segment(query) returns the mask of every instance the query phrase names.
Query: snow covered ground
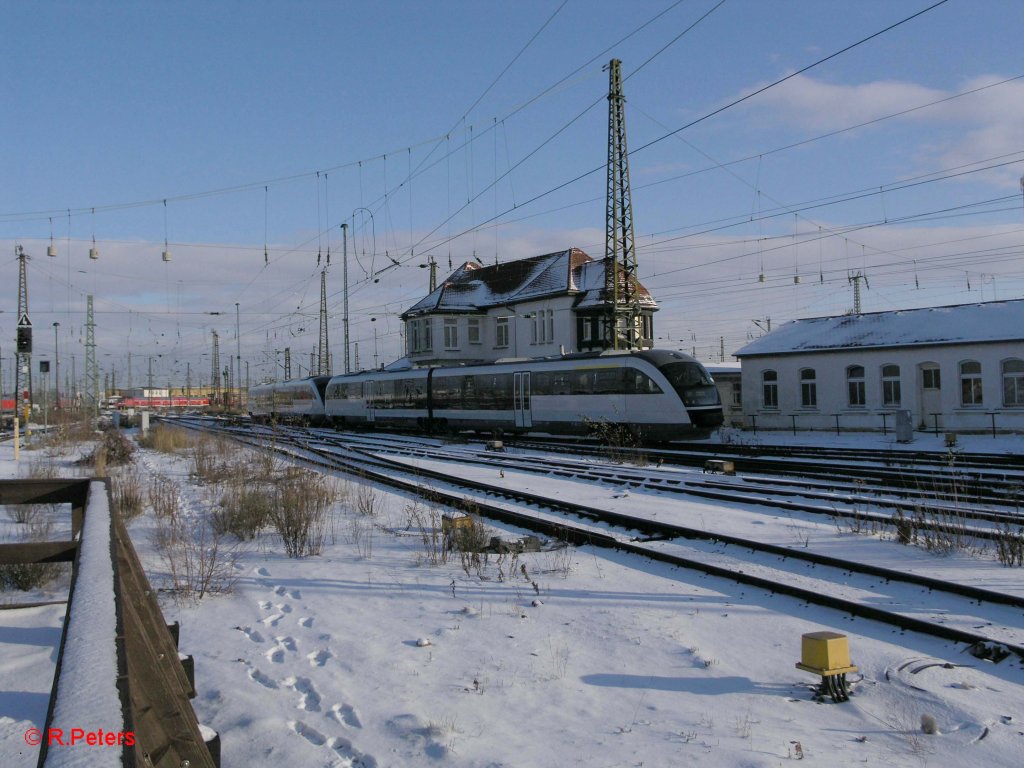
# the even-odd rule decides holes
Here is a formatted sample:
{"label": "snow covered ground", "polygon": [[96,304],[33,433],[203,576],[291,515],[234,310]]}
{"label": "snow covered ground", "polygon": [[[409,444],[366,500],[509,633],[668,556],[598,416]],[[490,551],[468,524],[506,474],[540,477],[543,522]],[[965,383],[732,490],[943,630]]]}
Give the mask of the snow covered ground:
{"label": "snow covered ground", "polygon": [[[1024,672],[1019,661],[982,662],[946,642],[848,617],[728,582],[589,547],[565,548],[490,560],[480,573],[454,559],[432,566],[411,517],[412,499],[378,489],[372,521],[355,513],[355,485],[342,480],[349,502],[339,504],[323,556],[290,561],[272,533],[241,550],[234,592],[183,607],[164,601],[167,621],[182,621],[181,650],[195,656],[198,718],[221,733],[224,766],[458,766],[462,767],[777,766],[802,758],[822,765],[955,766],[1019,766],[1024,760]],[[34,765],[36,753],[22,742],[25,728],[42,725],[62,613],[49,607],[0,613],[0,766]],[[812,676],[796,669],[802,633],[829,629],[848,634],[857,683],[849,703],[815,702]],[[948,568],[960,578],[1001,578],[1018,591],[1024,590],[1024,570],[1002,568],[968,553],[939,557],[913,552],[914,568]],[[186,508],[197,514],[211,505],[209,494],[189,481],[190,462],[146,450],[137,461],[140,473],[174,479]],[[160,584],[164,567],[152,544],[153,519],[143,514],[129,528],[153,583]],[[627,501],[637,509],[669,505],[680,516],[715,520],[715,504],[650,498],[636,491]],[[901,567],[909,550],[887,541],[858,536],[858,550],[889,567]],[[588,504],[611,503],[609,488],[560,481],[560,491]],[[753,509],[767,537],[792,541],[791,518]],[[1020,440],[975,436],[967,450],[1022,451]],[[820,545],[838,548],[852,537],[833,526],[820,526]],[[0,476],[14,477],[24,468],[13,465],[9,443],[0,444]],[[940,734],[922,733],[921,716],[934,716]],[[556,480],[525,478],[534,491]],[[792,438],[760,433],[762,444]],[[882,438],[864,436],[834,444],[864,443]],[[495,534],[515,539],[522,532],[495,530]]]}

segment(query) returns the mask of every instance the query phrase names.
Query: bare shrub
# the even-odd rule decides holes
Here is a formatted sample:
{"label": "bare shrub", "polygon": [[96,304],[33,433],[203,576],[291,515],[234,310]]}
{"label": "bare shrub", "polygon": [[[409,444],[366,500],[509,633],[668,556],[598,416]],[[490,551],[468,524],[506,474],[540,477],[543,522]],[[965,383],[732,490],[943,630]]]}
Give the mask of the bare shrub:
{"label": "bare shrub", "polygon": [[[62,571],[63,563],[18,563],[0,565],[0,591],[14,590],[27,591],[45,586],[54,580]],[[52,532],[52,522],[44,517],[40,508],[38,515],[24,523],[25,529],[19,532],[21,541],[46,541]],[[36,507],[45,509],[48,505],[17,505],[21,507]]]}
{"label": "bare shrub", "polygon": [[150,506],[158,520],[178,515],[179,504],[177,487],[173,481],[161,476],[156,476],[148,488],[148,498]]}
{"label": "bare shrub", "polygon": [[[177,601],[200,600],[208,594],[231,592],[236,578],[237,552],[223,542],[223,534],[217,533],[205,517],[185,517],[178,508],[176,491],[173,504],[165,504],[164,514],[156,514],[157,525],[153,535],[154,545],[168,571],[168,587]],[[167,493],[165,479],[164,490],[159,493],[164,502],[172,495]]]}
{"label": "bare shrub", "polygon": [[439,565],[447,562],[448,550],[441,527],[441,514],[437,507],[423,505],[417,500],[405,507],[404,511],[407,521],[406,530],[417,529],[419,532],[425,561],[431,565]]}
{"label": "bare shrub", "polygon": [[450,551],[458,551],[460,558],[460,564],[468,577],[474,573],[480,576],[486,561],[483,554],[488,545],[488,536],[486,528],[477,515],[473,514],[453,520],[446,531],[442,525],[444,537],[444,547]]}
{"label": "bare shrub", "polygon": [[374,517],[378,512],[378,494],[375,488],[368,484],[360,484],[356,493],[356,510],[359,515],[366,517]]}
{"label": "bare shrub", "polygon": [[281,471],[279,459],[270,451],[256,451],[249,458],[249,465],[250,471],[255,477],[270,478],[280,474]]}
{"label": "bare shrub", "polygon": [[55,580],[61,571],[61,563],[19,563],[0,565],[0,591],[16,590],[21,591],[27,591],[43,587]]}
{"label": "bare shrub", "polygon": [[576,554],[576,548],[567,542],[562,542],[550,550],[549,556],[551,563],[551,570],[556,573],[560,574],[563,578],[568,578],[573,566],[574,559]]}
{"label": "bare shrub", "polygon": [[477,514],[470,514],[461,518],[457,518],[458,523],[450,526],[446,534],[448,546],[452,549],[461,552],[483,552],[489,544],[487,529]]}
{"label": "bare shrub", "polygon": [[321,554],[326,531],[327,514],[335,499],[334,487],[319,473],[304,469],[292,469],[276,482],[273,507],[270,514],[271,522],[281,537],[287,556],[295,558]]}
{"label": "bare shrub", "polygon": [[52,479],[59,476],[59,469],[52,457],[35,458],[29,462],[27,476],[32,479]]}
{"label": "bare shrub", "polygon": [[195,441],[191,447],[191,456],[194,466],[194,476],[199,483],[212,483],[221,482],[233,476],[236,468],[231,462],[222,461],[218,459],[223,454],[231,455],[236,447],[222,440],[203,435],[199,440]]}
{"label": "bare shrub", "polygon": [[143,511],[144,501],[139,475],[133,471],[116,474],[111,479],[111,502],[114,513],[119,515],[123,520],[128,521],[138,516]]}
{"label": "bare shrub", "polygon": [[134,444],[119,429],[108,429],[103,432],[101,440],[94,450],[78,461],[78,465],[91,466],[96,476],[101,477],[106,476],[108,466],[121,466],[132,462],[135,448]]}
{"label": "bare shrub", "polygon": [[629,463],[644,467],[648,462],[645,454],[640,450],[643,442],[642,437],[634,426],[627,423],[612,422],[606,419],[592,419],[584,417],[584,422],[591,437],[598,440],[603,446],[606,459],[616,463]]}
{"label": "bare shrub", "polygon": [[269,484],[251,484],[247,478],[240,478],[226,484],[225,489],[220,501],[220,508],[211,517],[211,523],[215,531],[221,533],[229,533],[241,540],[250,540],[255,538],[270,521],[273,508],[273,493]]}
{"label": "bare shrub", "polygon": [[155,426],[137,438],[139,444],[143,447],[165,453],[175,453],[188,447],[191,441],[189,433],[182,428],[161,423]]}
{"label": "bare shrub", "polygon": [[970,530],[967,518],[956,508],[951,509],[936,507],[934,508],[921,504],[915,505],[913,525],[917,541],[927,550],[942,554],[949,554],[955,551],[973,548],[976,543],[976,539]]}
{"label": "bare shrub", "polygon": [[1002,526],[996,539],[996,555],[999,562],[1008,567],[1019,567],[1024,566],[1024,526],[1019,526],[1016,532],[1012,530],[1010,524],[1006,523]]}
{"label": "bare shrub", "polygon": [[373,544],[373,522],[364,516],[357,515],[349,517],[349,524],[348,528],[349,536],[351,542],[355,548],[360,558],[369,560],[372,556]]}
{"label": "bare shrub", "polygon": [[[9,518],[15,523],[21,525],[32,526],[37,525],[43,522],[48,512],[52,509],[52,505],[40,504],[13,504],[6,507]],[[25,532],[30,532],[28,528]]]}

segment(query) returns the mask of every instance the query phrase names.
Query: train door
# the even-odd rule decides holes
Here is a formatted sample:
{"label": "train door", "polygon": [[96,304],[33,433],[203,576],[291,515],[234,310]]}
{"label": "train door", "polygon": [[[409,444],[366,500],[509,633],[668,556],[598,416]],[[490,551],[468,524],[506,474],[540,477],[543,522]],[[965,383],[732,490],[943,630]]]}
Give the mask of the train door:
{"label": "train door", "polygon": [[525,428],[532,427],[531,395],[531,372],[514,372],[514,410],[515,426]]}
{"label": "train door", "polygon": [[366,406],[366,421],[371,424],[375,422],[375,411],[376,387],[375,381],[364,381],[363,388],[364,399]]}

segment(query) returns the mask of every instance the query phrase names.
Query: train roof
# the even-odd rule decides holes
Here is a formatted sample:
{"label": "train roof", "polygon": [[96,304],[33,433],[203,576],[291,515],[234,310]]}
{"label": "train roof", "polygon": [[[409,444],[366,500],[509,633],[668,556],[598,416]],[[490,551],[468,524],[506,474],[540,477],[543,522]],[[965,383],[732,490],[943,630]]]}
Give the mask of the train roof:
{"label": "train roof", "polygon": [[449,364],[393,368],[373,369],[334,375],[331,380],[346,379],[354,379],[384,374],[425,372],[434,369],[447,370],[548,362],[596,360],[627,357],[638,357],[658,367],[675,362],[698,362],[695,358],[688,354],[676,350],[646,349],[644,350],[603,350],[530,358],[504,358],[492,361],[478,362],[469,362],[453,361]]}

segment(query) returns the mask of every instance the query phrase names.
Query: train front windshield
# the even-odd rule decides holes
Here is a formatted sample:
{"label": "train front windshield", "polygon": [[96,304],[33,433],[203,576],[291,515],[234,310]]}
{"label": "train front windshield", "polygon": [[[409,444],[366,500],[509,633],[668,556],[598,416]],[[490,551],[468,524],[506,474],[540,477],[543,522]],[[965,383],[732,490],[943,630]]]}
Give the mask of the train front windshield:
{"label": "train front windshield", "polygon": [[720,404],[717,388],[709,374],[699,363],[687,361],[669,363],[661,367],[661,371],[687,406],[716,405]]}

